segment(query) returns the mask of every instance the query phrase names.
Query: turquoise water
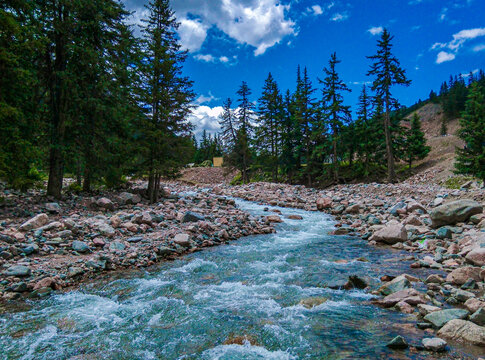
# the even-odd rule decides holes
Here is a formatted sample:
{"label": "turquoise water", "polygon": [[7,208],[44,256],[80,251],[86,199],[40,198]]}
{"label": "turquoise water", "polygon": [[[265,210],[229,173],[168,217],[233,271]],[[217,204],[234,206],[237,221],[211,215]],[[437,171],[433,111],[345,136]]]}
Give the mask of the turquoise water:
{"label": "turquoise water", "polygon": [[[304,220],[285,220],[276,234],[252,236],[221,246],[194,253],[176,261],[163,263],[154,271],[108,282],[89,285],[81,290],[53,296],[45,300],[33,302],[28,310],[0,315],[0,348],[5,359],[212,359],[321,359],[388,358],[390,353],[384,345],[395,335],[402,334],[418,342],[420,333],[408,332],[399,324],[411,322],[402,314],[370,305],[371,295],[363,291],[330,290],[326,286],[354,274],[365,276],[376,286],[381,275],[409,272],[409,263],[402,263],[402,268],[396,267],[394,261],[385,261],[401,254],[390,250],[369,247],[365,241],[356,238],[327,235],[333,227],[332,219],[325,214],[291,209],[280,209],[284,215],[300,214]],[[326,297],[327,301],[310,309],[300,305],[300,301],[310,297]],[[256,215],[263,214],[263,206],[238,200],[238,205]],[[401,353],[402,358],[426,358],[425,354],[420,355]],[[359,257],[366,257],[370,262],[355,261]],[[345,258],[349,263],[334,263]]]}

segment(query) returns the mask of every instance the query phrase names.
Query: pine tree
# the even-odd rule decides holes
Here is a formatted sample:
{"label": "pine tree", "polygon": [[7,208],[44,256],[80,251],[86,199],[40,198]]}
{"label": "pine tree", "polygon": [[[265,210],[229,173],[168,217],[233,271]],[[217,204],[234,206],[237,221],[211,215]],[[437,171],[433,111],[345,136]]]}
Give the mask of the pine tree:
{"label": "pine tree", "polygon": [[298,65],[297,74],[297,88],[294,97],[294,116],[299,125],[299,132],[301,137],[297,149],[298,164],[302,164],[303,160],[306,166],[304,172],[306,176],[308,186],[312,186],[312,181],[313,165],[311,160],[313,152],[312,130],[312,126],[315,122],[316,108],[316,99],[312,96],[315,91],[309,78],[306,67],[304,68],[303,75],[301,77],[300,68]]}
{"label": "pine tree", "polygon": [[147,192],[150,202],[158,202],[160,180],[162,175],[173,175],[182,164],[187,160],[184,151],[191,142],[190,137],[191,125],[185,118],[191,110],[191,105],[194,95],[191,88],[192,82],[182,75],[182,65],[187,56],[187,51],[182,51],[176,33],[178,26],[174,13],[169,4],[169,0],[152,0],[148,4],[149,17],[142,30],[144,59],[140,67],[142,73],[144,86],[142,90],[141,97],[146,106],[146,113],[144,119],[140,125],[143,135],[140,146],[143,150],[144,160],[140,167],[147,170],[149,177]]}
{"label": "pine tree", "polygon": [[287,175],[288,182],[292,183],[295,173],[298,168],[297,148],[301,142],[300,127],[294,115],[294,98],[288,89],[283,100],[283,118],[281,132],[281,152],[280,161],[283,173]]}
{"label": "pine tree", "polygon": [[386,149],[388,173],[388,182],[395,182],[396,178],[393,149],[392,145],[391,122],[391,110],[399,108],[398,101],[391,95],[391,86],[398,85],[409,86],[411,82],[406,77],[405,70],[401,68],[399,61],[391,52],[392,48],[391,42],[393,38],[385,28],[378,43],[378,49],[376,54],[367,58],[374,61],[367,75],[375,77],[372,87],[372,90],[376,92],[376,96],[382,99],[384,112],[384,126],[386,142]]}
{"label": "pine tree", "polygon": [[328,68],[324,68],[325,78],[318,81],[323,84],[322,95],[322,102],[327,121],[331,132],[332,146],[333,182],[338,183],[339,166],[338,149],[338,142],[344,125],[350,121],[350,108],[343,105],[343,97],[341,93],[345,91],[349,92],[351,91],[340,78],[336,70],[336,65],[341,62],[337,58],[335,53],[333,53],[330,58]]}
{"label": "pine tree", "polygon": [[219,123],[221,127],[221,136],[222,144],[224,148],[226,153],[229,154],[233,152],[234,148],[237,138],[236,139],[237,131],[236,120],[234,112],[232,108],[232,100],[228,97],[223,103],[223,111],[220,117]]}
{"label": "pine tree", "polygon": [[257,141],[262,153],[269,153],[269,162],[272,175],[272,180],[276,183],[278,175],[278,158],[280,151],[280,130],[283,114],[282,98],[277,85],[270,72],[264,84],[262,95],[259,100],[258,117],[259,126],[257,128],[258,132],[257,137]]}
{"label": "pine tree", "polygon": [[423,132],[421,129],[421,122],[416,112],[415,112],[411,120],[410,124],[410,128],[407,132],[404,155],[409,165],[409,169],[411,169],[413,160],[421,160],[425,158],[431,149],[430,147],[426,145],[426,140]]}
{"label": "pine tree", "polygon": [[457,150],[457,157],[455,165],[458,173],[472,175],[477,177],[485,182],[485,98],[479,86],[475,81],[470,87],[470,91],[462,117],[459,121],[460,127],[458,135],[465,143],[465,147]]}
{"label": "pine tree", "polygon": [[249,183],[249,169],[251,152],[250,154],[250,143],[252,132],[252,126],[251,122],[254,118],[254,104],[249,99],[251,92],[246,82],[243,81],[237,92],[239,105],[238,106],[238,110],[236,116],[238,128],[236,136],[236,150],[237,162],[241,171],[243,183]]}

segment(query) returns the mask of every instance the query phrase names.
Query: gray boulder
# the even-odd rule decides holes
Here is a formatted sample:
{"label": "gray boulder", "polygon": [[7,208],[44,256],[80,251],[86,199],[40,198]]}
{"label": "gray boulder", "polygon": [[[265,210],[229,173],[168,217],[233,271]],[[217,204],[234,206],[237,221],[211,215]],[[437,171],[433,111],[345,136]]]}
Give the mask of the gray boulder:
{"label": "gray boulder", "polygon": [[444,309],[446,310],[437,311],[430,313],[424,317],[424,320],[432,324],[436,328],[441,328],[448,322],[455,319],[463,319],[467,317],[469,313],[467,310],[459,309]]}
{"label": "gray boulder", "polygon": [[27,231],[35,229],[47,224],[48,220],[48,218],[47,214],[41,213],[32,218],[20,225],[19,229],[22,231]]}
{"label": "gray boulder", "polygon": [[21,265],[15,265],[10,267],[3,273],[7,276],[22,277],[26,277],[31,275],[31,270],[29,267]]}
{"label": "gray boulder", "polygon": [[203,221],[205,220],[205,217],[197,213],[196,213],[189,211],[185,213],[182,219],[182,223],[192,222]]}
{"label": "gray boulder", "polygon": [[88,245],[84,242],[78,240],[74,240],[72,244],[72,249],[77,252],[81,253],[85,253],[89,251],[90,250]]}
{"label": "gray boulder", "polygon": [[390,223],[385,227],[377,231],[371,236],[369,240],[372,241],[380,242],[388,244],[395,244],[400,242],[404,242],[408,240],[406,229],[404,225],[399,223]]}
{"label": "gray boulder", "polygon": [[438,335],[447,338],[462,342],[479,346],[485,346],[485,328],[477,325],[469,321],[458,319],[451,320],[438,331]]}
{"label": "gray boulder", "polygon": [[421,341],[425,349],[428,350],[436,352],[442,352],[446,350],[447,342],[444,340],[440,338],[435,337],[433,338],[425,338]]}
{"label": "gray boulder", "polygon": [[444,204],[439,206],[435,208],[431,211],[430,215],[432,222],[432,227],[439,227],[444,225],[453,224],[466,221],[473,215],[481,213],[483,210],[483,206],[479,203],[475,201],[466,199],[462,199]]}

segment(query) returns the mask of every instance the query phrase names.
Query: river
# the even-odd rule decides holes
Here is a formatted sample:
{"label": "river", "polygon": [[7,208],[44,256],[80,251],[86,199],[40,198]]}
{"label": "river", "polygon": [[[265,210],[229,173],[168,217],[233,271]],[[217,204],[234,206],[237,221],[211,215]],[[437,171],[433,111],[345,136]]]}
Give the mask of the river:
{"label": "river", "polygon": [[[404,254],[390,249],[370,247],[366,241],[352,237],[328,235],[333,227],[333,218],[322,213],[280,208],[285,222],[277,226],[277,233],[247,237],[226,245],[210,248],[158,266],[156,270],[87,285],[80,290],[55,295],[43,300],[31,302],[28,307],[0,315],[0,348],[4,359],[124,359],[276,359],[318,359],[389,358],[395,354],[384,345],[398,333],[417,344],[424,335],[413,330],[409,316],[370,304],[373,295],[360,290],[346,291],[328,289],[327,285],[346,280],[350,274],[358,274],[367,278],[373,285],[377,285],[379,277],[385,274],[396,275],[410,271],[408,262],[398,262],[391,260]],[[268,214],[260,204],[237,200],[240,207],[256,215]],[[299,302],[308,298],[319,298],[322,303],[312,308],[305,307]],[[426,353],[401,352],[397,358],[427,358]],[[290,214],[302,215],[304,220],[290,220],[285,217]]]}

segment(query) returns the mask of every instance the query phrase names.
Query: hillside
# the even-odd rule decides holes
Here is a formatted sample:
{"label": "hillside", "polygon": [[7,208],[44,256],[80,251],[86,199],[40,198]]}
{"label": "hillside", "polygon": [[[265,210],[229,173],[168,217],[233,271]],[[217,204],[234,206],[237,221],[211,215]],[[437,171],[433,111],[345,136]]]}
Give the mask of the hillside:
{"label": "hillside", "polygon": [[[416,171],[418,175],[413,177],[411,181],[429,182],[440,183],[444,181],[453,174],[453,166],[455,155],[455,148],[462,145],[462,141],[455,135],[459,127],[458,118],[447,122],[448,135],[444,136],[440,135],[441,124],[444,116],[441,105],[429,103],[425,105],[416,111],[422,122],[422,128],[425,134],[428,144],[431,148],[429,155],[423,160],[417,163]],[[414,113],[408,116],[409,120]]]}

